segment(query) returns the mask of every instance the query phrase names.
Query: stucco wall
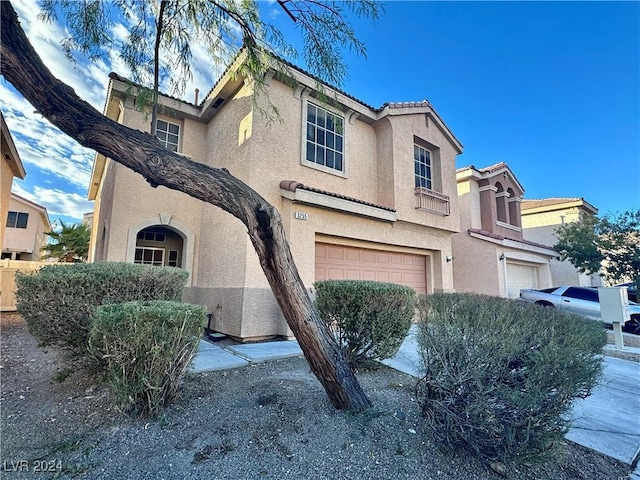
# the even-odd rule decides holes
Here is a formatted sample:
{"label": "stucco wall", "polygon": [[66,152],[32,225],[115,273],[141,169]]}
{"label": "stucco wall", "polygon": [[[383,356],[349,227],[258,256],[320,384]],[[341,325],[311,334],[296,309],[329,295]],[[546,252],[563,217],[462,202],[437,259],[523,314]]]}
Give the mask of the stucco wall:
{"label": "stucco wall", "polygon": [[476,239],[463,232],[452,237],[453,259],[453,282],[457,292],[471,292],[497,296],[501,296],[504,290],[501,286],[501,281],[504,276],[499,259],[496,245]]}
{"label": "stucco wall", "polygon": [[[560,208],[538,212],[526,212],[522,215],[523,235],[526,240],[546,245],[553,246],[557,241],[556,233],[557,228],[564,223],[579,221],[584,214],[577,206],[569,208]],[[560,261],[555,259],[550,263],[552,282],[554,286],[570,285],[587,286],[602,286],[602,278],[597,275],[588,275],[580,273],[569,261]]]}
{"label": "stucco wall", "polygon": [[11,196],[11,191],[13,179],[13,172],[3,155],[0,165],[0,173],[1,176],[0,181],[0,247],[4,244],[5,233],[7,217],[9,209],[9,204]]}
{"label": "stucco wall", "polygon": [[[8,211],[14,211],[28,214],[27,228],[7,228],[3,245],[3,251],[8,250],[14,252],[22,252],[19,260],[38,260],[41,256],[40,248],[46,244],[46,237],[44,233],[48,227],[41,215],[41,211],[15,198],[10,198]],[[6,224],[6,216],[2,222]]]}
{"label": "stucco wall", "polygon": [[[251,84],[243,84],[231,95],[225,94],[225,101],[208,123],[185,119],[168,121],[181,124],[181,151],[195,160],[214,167],[228,169],[231,174],[248,184],[279,210],[303,282],[309,289],[315,280],[315,244],[318,240],[425,255],[428,267],[428,292],[453,291],[453,270],[444,257],[451,254],[450,233],[459,229],[455,173],[456,149],[426,113],[411,115],[391,115],[377,123],[359,118],[349,109],[342,111],[314,102],[344,117],[345,173],[334,174],[303,164],[306,94],[270,79],[269,100],[278,110],[278,116],[269,120],[258,110],[271,108],[262,98],[258,109],[253,103]],[[102,188],[101,221],[108,223],[106,260],[124,260],[131,248],[127,243],[127,231],[144,219],[171,217],[193,232],[195,248],[191,282],[185,292],[185,300],[205,304],[214,317],[213,328],[232,336],[247,339],[273,335],[291,335],[274,298],[243,224],[226,212],[162,187],[152,188],[140,176],[116,164],[110,170]],[[280,187],[281,180],[293,180],[313,187],[396,209],[398,221],[391,223],[319,207],[294,203],[283,196]],[[414,135],[435,146],[434,189],[450,197],[451,216],[443,216],[415,209],[413,143]],[[126,100],[122,121],[128,126],[148,132],[148,123]],[[294,220],[295,211],[307,212],[308,221]],[[103,204],[113,198],[111,211]]]}

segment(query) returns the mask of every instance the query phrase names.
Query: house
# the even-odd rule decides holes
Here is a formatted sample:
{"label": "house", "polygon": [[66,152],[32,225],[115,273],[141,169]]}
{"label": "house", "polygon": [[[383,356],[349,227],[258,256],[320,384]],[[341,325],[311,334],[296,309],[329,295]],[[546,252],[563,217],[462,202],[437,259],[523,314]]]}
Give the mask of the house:
{"label": "house", "polygon": [[521,288],[545,288],[551,286],[551,260],[558,255],[550,246],[524,239],[521,218],[521,205],[524,189],[506,163],[501,162],[485,168],[469,166],[456,170],[461,232],[452,235],[453,257],[452,262],[455,289],[460,292],[472,292],[517,299]]}
{"label": "house", "polygon": [[[294,258],[304,285],[310,290],[317,279],[366,279],[396,282],[413,287],[419,293],[453,291],[451,238],[459,229],[455,176],[455,157],[462,152],[462,146],[428,101],[409,103],[387,103],[377,109],[327,85],[319,96],[316,78],[291,65],[295,86],[269,71],[265,78],[267,98],[279,111],[278,121],[270,122],[259,112],[269,107],[263,93],[254,94],[254,85],[237,73],[242,56],[234,62],[199,105],[164,96],[160,98],[161,113],[157,121],[157,136],[165,146],[191,159],[216,168],[225,168],[255,190],[280,211]],[[185,291],[185,301],[207,305],[213,315],[212,328],[235,338],[247,340],[291,334],[262,271],[257,256],[241,222],[221,210],[166,187],[152,188],[141,176],[100,155],[95,156],[88,198],[95,201],[90,261],[120,261],[185,268],[190,274]],[[111,73],[105,115],[132,128],[149,131],[148,119],[135,109],[135,85]]]}
{"label": "house", "polygon": [[[525,199],[521,204],[523,236],[527,240],[554,246],[557,241],[555,233],[558,227],[564,224],[580,221],[590,216],[596,216],[599,211],[582,198],[549,198],[545,199]],[[602,277],[596,274],[590,275],[581,273],[568,261],[554,260],[551,264],[551,277],[553,286],[569,285],[586,286],[602,286]]]}
{"label": "house", "polygon": [[45,232],[51,231],[51,226],[46,208],[28,200],[12,192],[10,196],[6,224],[6,232],[2,249],[2,259],[37,261],[41,258],[41,248],[47,245],[47,236]]}
{"label": "house", "polygon": [[1,111],[0,113],[0,147],[1,167],[0,176],[1,180],[0,191],[0,227],[0,245],[4,244],[6,225],[5,219],[7,219],[11,197],[12,182],[14,178],[25,179],[26,173],[10,132]]}

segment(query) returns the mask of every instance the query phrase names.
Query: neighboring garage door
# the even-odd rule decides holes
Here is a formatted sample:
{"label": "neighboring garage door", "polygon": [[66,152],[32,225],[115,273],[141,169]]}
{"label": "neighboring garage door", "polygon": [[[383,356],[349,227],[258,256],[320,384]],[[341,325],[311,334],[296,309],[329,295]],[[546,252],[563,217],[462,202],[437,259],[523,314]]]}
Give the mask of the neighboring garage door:
{"label": "neighboring garage door", "polygon": [[538,270],[536,266],[526,265],[507,262],[507,277],[506,281],[508,298],[518,298],[521,289],[525,289],[538,288]]}
{"label": "neighboring garage door", "polygon": [[426,257],[421,255],[391,252],[319,243],[316,243],[316,280],[335,279],[346,279],[371,280],[401,284],[414,288],[418,294],[426,294]]}

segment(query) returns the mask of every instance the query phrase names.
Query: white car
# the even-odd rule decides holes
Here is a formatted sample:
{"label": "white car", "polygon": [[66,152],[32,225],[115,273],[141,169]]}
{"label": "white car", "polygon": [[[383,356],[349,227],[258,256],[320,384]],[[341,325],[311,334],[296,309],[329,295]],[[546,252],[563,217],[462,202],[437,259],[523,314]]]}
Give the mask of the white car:
{"label": "white car", "polygon": [[[563,286],[537,290],[537,289],[521,289],[519,299],[525,301],[548,307],[554,307],[601,321],[599,300],[597,287],[590,287]],[[624,330],[628,332],[640,335],[640,305],[633,302],[629,301],[629,307],[630,317],[624,325]]]}

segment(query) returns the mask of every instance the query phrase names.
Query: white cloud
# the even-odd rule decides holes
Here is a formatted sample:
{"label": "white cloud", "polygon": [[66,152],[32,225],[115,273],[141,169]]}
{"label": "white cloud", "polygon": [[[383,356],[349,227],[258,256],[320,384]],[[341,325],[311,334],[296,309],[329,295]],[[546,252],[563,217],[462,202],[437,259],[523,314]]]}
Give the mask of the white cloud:
{"label": "white cloud", "polygon": [[46,208],[52,222],[59,216],[69,217],[81,222],[84,213],[93,212],[93,202],[88,201],[85,197],[76,193],[71,193],[56,189],[49,189],[36,186],[33,193],[27,191],[18,183],[14,183],[12,190],[15,193]]}

